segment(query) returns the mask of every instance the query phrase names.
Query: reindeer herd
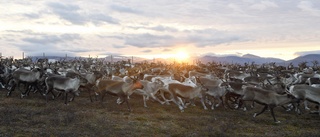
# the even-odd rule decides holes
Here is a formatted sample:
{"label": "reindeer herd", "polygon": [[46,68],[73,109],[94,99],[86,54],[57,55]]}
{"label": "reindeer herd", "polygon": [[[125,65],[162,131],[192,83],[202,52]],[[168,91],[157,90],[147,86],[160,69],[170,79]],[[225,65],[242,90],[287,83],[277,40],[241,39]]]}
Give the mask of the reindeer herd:
{"label": "reindeer herd", "polygon": [[295,111],[300,114],[300,103],[303,102],[305,111],[311,111],[308,106],[308,102],[314,103],[319,109],[314,111],[320,115],[320,79],[319,68],[316,62],[314,66],[306,66],[307,62],[303,62],[296,67],[291,64],[287,66],[276,65],[276,63],[267,63],[258,65],[253,62],[250,64],[223,64],[214,62],[204,63],[198,62],[192,65],[181,63],[174,63],[168,64],[160,62],[155,63],[143,62],[133,64],[129,61],[107,62],[102,59],[84,58],[77,58],[70,60],[63,59],[53,62],[48,62],[48,59],[40,59],[34,62],[29,58],[21,59],[5,58],[1,58],[0,71],[0,87],[6,92],[6,96],[10,97],[12,92],[20,92],[20,98],[28,97],[30,92],[41,94],[47,102],[62,95],[66,104],[74,100],[75,96],[81,96],[80,92],[88,92],[91,102],[98,101],[102,103],[105,95],[113,95],[119,97],[115,103],[119,104],[126,103],[129,111],[131,111],[131,107],[129,103],[131,94],[141,95],[144,103],[144,107],[147,107],[147,100],[151,99],[157,101],[160,105],[174,103],[183,112],[190,105],[195,105],[195,102],[200,100],[202,106],[206,111],[208,105],[212,110],[218,107],[223,107],[227,109],[241,109],[245,111],[250,108],[254,107],[255,103],[263,105],[263,109],[258,113],[254,113],[254,118],[267,110],[270,110],[273,120],[278,123],[274,114],[274,108],[280,106],[290,111]]}

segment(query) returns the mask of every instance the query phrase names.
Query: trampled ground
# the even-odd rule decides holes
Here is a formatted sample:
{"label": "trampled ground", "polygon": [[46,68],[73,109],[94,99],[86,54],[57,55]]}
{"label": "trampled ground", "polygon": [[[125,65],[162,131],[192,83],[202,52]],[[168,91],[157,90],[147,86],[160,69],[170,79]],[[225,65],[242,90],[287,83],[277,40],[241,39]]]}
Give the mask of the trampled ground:
{"label": "trampled ground", "polygon": [[283,108],[279,107],[275,109],[275,116],[282,122],[279,124],[275,124],[272,119],[270,112],[266,112],[255,118],[251,117],[254,113],[260,111],[261,106],[257,105],[254,109],[248,111],[225,109],[221,107],[214,110],[203,110],[199,102],[196,102],[196,106],[191,106],[182,113],[175,104],[167,105],[162,105],[157,102],[147,101],[149,108],[143,108],[142,96],[133,95],[129,101],[133,111],[128,113],[126,104],[118,105],[116,103],[117,97],[107,96],[102,106],[99,101],[91,103],[87,93],[83,93],[68,105],[64,105],[64,102],[61,97],[55,100],[50,100],[46,103],[45,98],[38,93],[31,93],[28,97],[21,99],[17,91],[13,92],[12,97],[6,97],[6,91],[0,90],[0,136],[131,136],[222,136],[300,136],[320,136],[319,124],[320,122],[320,116],[316,114],[310,114],[307,112],[301,115],[296,115],[295,112],[286,112]]}

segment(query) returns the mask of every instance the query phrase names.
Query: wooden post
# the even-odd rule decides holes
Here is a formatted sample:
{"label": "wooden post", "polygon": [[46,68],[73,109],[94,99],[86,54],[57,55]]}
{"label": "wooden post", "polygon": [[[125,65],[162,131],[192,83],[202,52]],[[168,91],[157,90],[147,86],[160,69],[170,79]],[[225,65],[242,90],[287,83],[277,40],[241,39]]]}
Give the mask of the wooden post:
{"label": "wooden post", "polygon": [[113,58],[111,54],[111,64],[113,64]]}

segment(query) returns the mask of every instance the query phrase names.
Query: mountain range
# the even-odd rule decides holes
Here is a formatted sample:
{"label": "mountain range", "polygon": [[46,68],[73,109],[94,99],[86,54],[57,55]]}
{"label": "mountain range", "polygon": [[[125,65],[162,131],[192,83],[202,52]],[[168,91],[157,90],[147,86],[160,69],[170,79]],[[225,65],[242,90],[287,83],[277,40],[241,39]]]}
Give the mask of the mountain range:
{"label": "mountain range", "polygon": [[[286,66],[291,63],[295,66],[303,62],[307,62],[308,67],[313,65],[312,61],[318,61],[320,64],[320,54],[310,54],[302,56],[300,56],[291,60],[287,60],[287,61],[281,59],[275,58],[267,58],[261,57],[251,54],[246,54],[242,56],[224,56],[222,57],[218,56],[214,56],[208,55],[195,58],[192,59],[195,60],[200,61],[203,63],[214,62],[226,64],[231,64],[235,63],[243,65],[245,63],[249,63],[250,65],[253,61],[255,64],[272,63],[277,63],[275,64]],[[172,63],[172,59],[163,59],[159,58],[155,59],[147,59],[143,58],[135,57],[115,56],[111,57],[109,56],[104,58],[100,58],[98,59],[103,59],[104,61],[111,62],[115,62],[123,60],[127,61],[128,59],[132,60],[133,58],[133,62],[142,62],[146,61],[151,62],[157,61],[165,62],[170,60]],[[60,60],[64,59],[69,60],[75,59],[74,57],[70,57],[64,58],[66,57],[52,56],[45,56],[50,60]],[[32,58],[34,62],[35,61],[39,58],[43,58],[43,56],[33,56]]]}
{"label": "mountain range", "polygon": [[302,56],[300,56],[291,60],[287,60],[287,61],[281,59],[275,58],[265,58],[250,54],[246,54],[242,56],[227,56],[223,57],[209,56],[204,56],[197,59],[204,63],[215,61],[213,62],[228,63],[237,63],[239,64],[250,63],[254,62],[256,64],[271,63],[273,62],[279,65],[283,65],[285,66],[291,63],[295,66],[303,62],[307,62],[308,67],[313,65],[312,62],[314,61],[318,61],[320,64],[320,54],[310,54]]}

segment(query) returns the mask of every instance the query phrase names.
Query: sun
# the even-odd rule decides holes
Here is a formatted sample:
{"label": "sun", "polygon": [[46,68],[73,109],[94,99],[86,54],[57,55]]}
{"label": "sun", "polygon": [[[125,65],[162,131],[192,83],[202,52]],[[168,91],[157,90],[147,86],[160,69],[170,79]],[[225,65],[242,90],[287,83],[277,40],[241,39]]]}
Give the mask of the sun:
{"label": "sun", "polygon": [[183,62],[187,62],[189,58],[189,54],[185,51],[183,50],[181,50],[177,52],[174,56],[174,58],[178,61]]}

